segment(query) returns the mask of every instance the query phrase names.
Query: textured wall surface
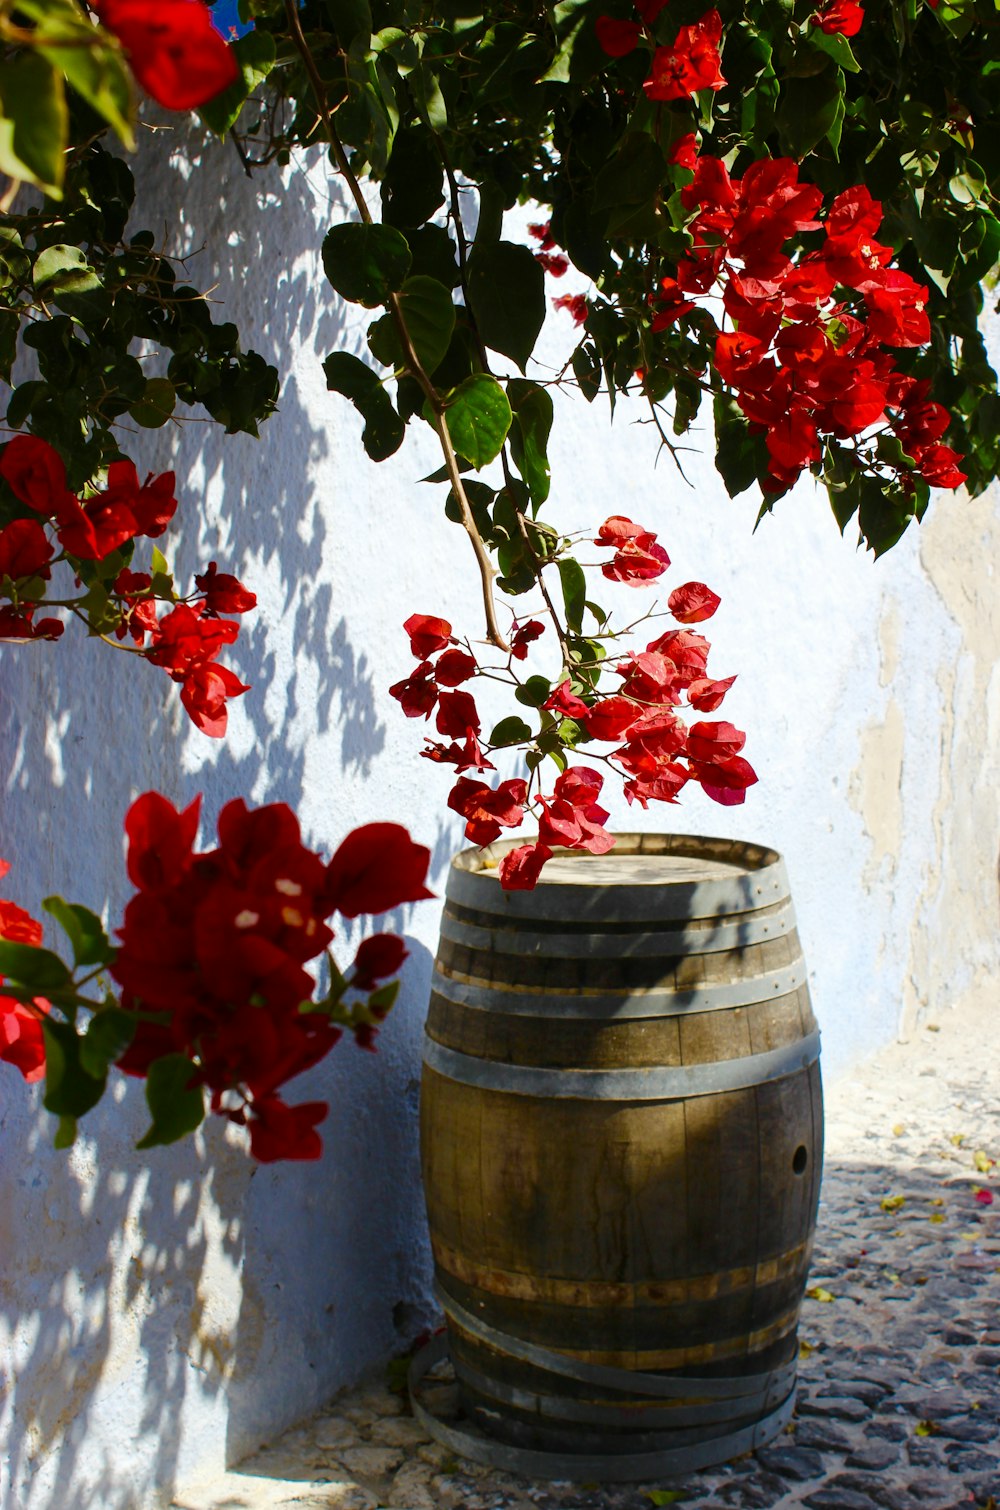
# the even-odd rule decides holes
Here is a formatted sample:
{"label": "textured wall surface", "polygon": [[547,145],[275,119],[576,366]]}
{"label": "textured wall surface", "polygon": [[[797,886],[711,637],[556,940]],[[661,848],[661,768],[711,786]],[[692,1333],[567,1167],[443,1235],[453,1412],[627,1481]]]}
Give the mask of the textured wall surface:
{"label": "textured wall surface", "polygon": [[[432,850],[438,891],[462,826],[446,809],[447,773],[415,757],[423,734],[385,693],[412,665],[400,623],[411,610],[445,614],[460,633],[481,634],[477,583],[464,535],[444,522],[439,494],[415,481],[438,465],[428,431],[378,469],[364,460],[354,411],[326,391],[319,360],[335,346],[363,350],[363,327],[329,295],[315,254],[323,229],[345,210],[322,165],[249,185],[226,150],[208,147],[208,172],[189,172],[181,152],[146,179],[137,223],[164,230],[178,253],[202,248],[195,274],[285,377],[280,410],[259,441],[221,438],[208,424],[126,437],[140,471],[177,467],[181,510],[166,543],[183,581],[212,558],[243,575],[261,599],[230,662],[255,690],[233,706],[227,740],[208,741],[190,726],[165,675],[68,634],[58,647],[5,648],[0,727],[7,895],[32,907],[53,890],[119,917],[125,893],[120,820],[133,795],[154,786],[180,803],[203,791],[207,829],[230,796],[293,803],[309,840],[329,853],[354,825],[375,819],[402,821]],[[138,1156],[131,1149],[146,1124],[140,1090],[120,1084],[68,1155],[55,1153],[39,1092],[4,1070],[0,1102],[1,1362],[2,1370],[0,1504],[21,1510],[147,1510],[168,1500],[172,1486],[234,1460],[399,1347],[426,1303],[429,1269],[418,1184],[415,1121],[421,1029],[439,908],[428,902],[390,919],[411,941],[402,997],[373,1057],[346,1043],[302,1082],[302,1097],[325,1096],[332,1106],[320,1165],[251,1168],[235,1131],[208,1125],[189,1146]],[[996,966],[1000,614],[994,578],[1000,524],[996,491],[974,503],[942,494],[926,523],[877,565],[840,539],[824,500],[804,485],[752,536],[753,500],[728,501],[707,457],[686,455],[687,487],[633,413],[565,401],[556,422],[549,517],[565,528],[589,528],[618,511],[655,527],[675,563],[667,581],[707,580],[724,598],[710,629],[715,675],[740,674],[725,714],[749,733],[747,752],[761,777],[744,808],[720,809],[699,794],[669,812],[614,811],[619,826],[670,827],[763,840],[786,853],[831,1074],[844,1073],[866,1051],[986,985]],[[553,316],[542,356],[556,368],[573,340],[569,319]],[[602,600],[630,612],[640,595],[609,586]],[[359,933],[341,939],[348,959]]]}

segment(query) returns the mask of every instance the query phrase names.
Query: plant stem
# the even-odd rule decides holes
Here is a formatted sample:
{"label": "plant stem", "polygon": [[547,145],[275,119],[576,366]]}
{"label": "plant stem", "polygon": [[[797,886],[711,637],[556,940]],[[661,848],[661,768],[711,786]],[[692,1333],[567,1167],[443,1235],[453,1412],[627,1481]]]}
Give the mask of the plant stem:
{"label": "plant stem", "polygon": [[[388,305],[402,348],[406,367],[419,384],[434,416],[433,425],[441,446],[450,483],[461,510],[462,522],[474,550],[481,578],[487,640],[501,650],[509,654],[509,647],[498,625],[492,585],[497,574],[478,528],[465,490],[446,420],[445,404],[422,365],[412,342],[398,294],[390,293]],[[301,56],[315,96],[320,115],[340,173],[345,179],[363,224],[372,224],[372,217],[358,180],[351,167],[326,101],[324,87],[302,29],[295,0],[286,0],[286,12],[294,43]]]}

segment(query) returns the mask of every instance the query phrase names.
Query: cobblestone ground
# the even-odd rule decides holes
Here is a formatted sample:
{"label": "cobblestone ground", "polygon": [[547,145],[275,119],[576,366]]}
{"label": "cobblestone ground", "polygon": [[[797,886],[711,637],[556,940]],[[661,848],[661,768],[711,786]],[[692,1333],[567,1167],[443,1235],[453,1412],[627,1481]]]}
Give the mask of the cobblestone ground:
{"label": "cobblestone ground", "polygon": [[938,1029],[923,1029],[906,1045],[891,1044],[829,1095],[826,1169],[814,1264],[802,1317],[799,1396],[794,1419],[776,1442],[721,1469],[636,1487],[534,1483],[460,1461],[426,1437],[398,1397],[379,1385],[350,1392],[221,1479],[175,1498],[176,1510],[314,1510],[647,1510],[672,1503],[697,1510],[1000,1510],[1000,1163],[998,1002],[980,1001],[978,1007],[942,1015]]}

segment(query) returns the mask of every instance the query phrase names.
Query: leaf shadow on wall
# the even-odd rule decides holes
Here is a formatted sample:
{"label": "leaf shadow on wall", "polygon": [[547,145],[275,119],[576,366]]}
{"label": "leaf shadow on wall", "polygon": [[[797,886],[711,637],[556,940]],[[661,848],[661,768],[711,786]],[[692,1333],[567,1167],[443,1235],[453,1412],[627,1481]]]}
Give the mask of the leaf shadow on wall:
{"label": "leaf shadow on wall", "polygon": [[[140,1155],[130,1147],[147,1125],[139,1087],[90,1115],[84,1149],[70,1161],[48,1148],[53,1126],[32,1091],[11,1090],[0,1191],[14,1233],[5,1261],[5,1307],[19,1340],[8,1408],[9,1482],[20,1510],[60,1510],[74,1502],[130,1510],[195,1468],[221,1468],[221,1410],[230,1458],[258,1440],[266,1408],[269,1428],[281,1428],[393,1345],[392,1307],[427,1286],[419,1187],[415,1174],[415,1066],[430,964],[414,945],[403,994],[377,1057],[346,1044],[290,1096],[327,1095],[334,1104],[324,1166],[255,1171],[213,1125],[201,1160],[189,1145]],[[244,734],[215,744],[191,729],[164,674],[67,633],[59,646],[5,647],[0,753],[6,788],[4,850],[16,867],[3,893],[36,910],[42,895],[58,890],[118,920],[127,894],[119,840],[123,815],[135,793],[154,787],[179,805],[204,792],[203,844],[223,803],[235,795],[301,807],[309,782],[307,741],[326,734],[329,766],[366,778],[385,743],[372,673],[330,586],[328,511],[316,504],[316,478],[330,458],[330,431],[309,416],[303,390],[325,352],[350,339],[314,265],[285,258],[286,249],[318,247],[315,214],[305,195],[261,195],[216,143],[189,174],[179,158],[144,171],[133,227],[169,228],[168,250],[208,246],[190,275],[203,288],[218,281],[244,341],[283,371],[280,409],[256,441],[195,423],[176,432],[122,434],[141,472],[175,466],[181,505],[165,544],[182,591],[213,557],[222,569],[260,573],[275,622],[248,624],[228,662],[256,689],[244,698]],[[240,1390],[262,1364],[253,1329],[261,1323],[274,1358],[286,1351],[288,1369]],[[330,832],[309,832],[307,840],[329,854],[350,818],[333,804]],[[315,1311],[326,1331],[310,1331],[307,1350],[294,1345],[295,1330]],[[301,352],[304,372],[288,371],[290,355]],[[331,1325],[351,1346],[328,1346]],[[43,1236],[42,1210],[59,1212]]]}

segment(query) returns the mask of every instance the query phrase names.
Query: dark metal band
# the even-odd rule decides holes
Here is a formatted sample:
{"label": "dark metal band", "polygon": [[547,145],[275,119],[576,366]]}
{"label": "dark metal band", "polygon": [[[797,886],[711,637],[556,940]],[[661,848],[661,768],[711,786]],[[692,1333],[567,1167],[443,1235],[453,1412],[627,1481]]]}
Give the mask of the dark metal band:
{"label": "dark metal band", "polygon": [[574,958],[662,957],[676,952],[704,954],[746,947],[787,935],[796,928],[795,913],[790,903],[776,912],[752,913],[740,921],[722,922],[713,927],[660,927],[643,919],[628,933],[604,931],[596,919],[590,932],[566,933],[514,929],[498,918],[495,927],[481,926],[449,916],[446,908],[442,921],[441,937],[461,946],[509,955],[520,955]]}
{"label": "dark metal band", "polygon": [[433,1416],[419,1400],[418,1387],[428,1370],[447,1357],[447,1337],[443,1333],[425,1346],[410,1365],[408,1382],[413,1415],[433,1437],[454,1452],[473,1461],[532,1479],[619,1482],[638,1482],[691,1472],[725,1461],[764,1445],[778,1434],[790,1418],[795,1402],[794,1386],[776,1410],[751,1426],[689,1445],[639,1453],[602,1452],[582,1454],[557,1453],[518,1448],[445,1423]]}
{"label": "dark metal band", "polygon": [[790,994],[806,982],[806,967],[801,955],[794,964],[754,977],[704,986],[691,990],[627,990],[617,993],[563,995],[541,989],[495,983],[481,985],[451,977],[434,968],[432,990],[449,1001],[474,1009],[519,1016],[599,1019],[608,1018],[658,1018],[753,1005]]}
{"label": "dark metal band", "polygon": [[818,1060],[820,1049],[820,1035],[817,1031],[776,1050],[733,1059],[682,1066],[589,1070],[551,1068],[503,1063],[455,1051],[424,1035],[424,1064],[451,1080],[500,1092],[550,1099],[604,1099],[622,1101],[667,1101],[744,1089],[792,1076]]}

